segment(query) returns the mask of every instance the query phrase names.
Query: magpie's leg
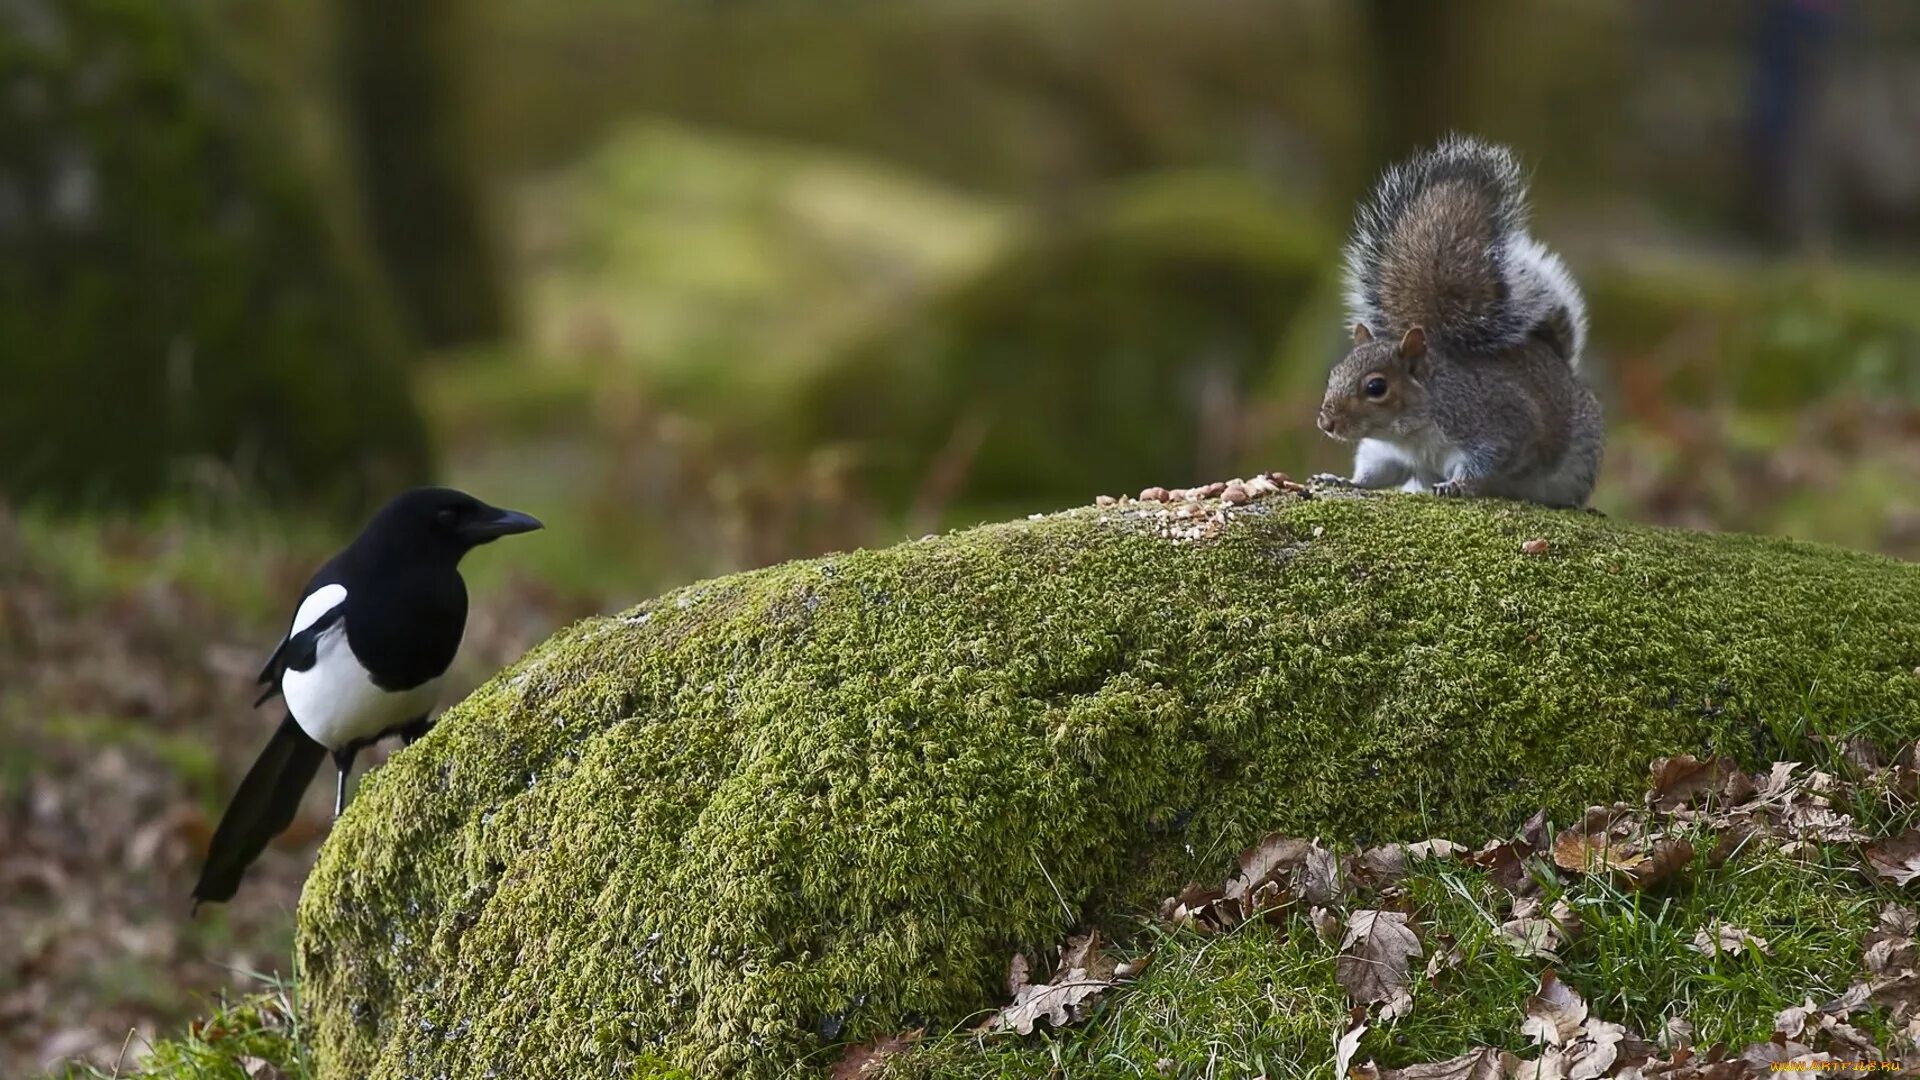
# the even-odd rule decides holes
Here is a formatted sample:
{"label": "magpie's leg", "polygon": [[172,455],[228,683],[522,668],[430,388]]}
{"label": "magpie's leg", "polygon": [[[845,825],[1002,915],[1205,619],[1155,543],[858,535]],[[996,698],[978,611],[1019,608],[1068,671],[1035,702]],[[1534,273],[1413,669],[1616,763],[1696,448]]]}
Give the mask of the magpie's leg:
{"label": "magpie's leg", "polygon": [[425,736],[431,729],[433,724],[428,715],[422,715],[399,729],[403,747],[412,745],[416,740]]}
{"label": "magpie's leg", "polygon": [[333,753],[333,759],[337,769],[337,780],[334,816],[336,820],[343,814],[346,798],[348,780],[359,745],[351,743]]}

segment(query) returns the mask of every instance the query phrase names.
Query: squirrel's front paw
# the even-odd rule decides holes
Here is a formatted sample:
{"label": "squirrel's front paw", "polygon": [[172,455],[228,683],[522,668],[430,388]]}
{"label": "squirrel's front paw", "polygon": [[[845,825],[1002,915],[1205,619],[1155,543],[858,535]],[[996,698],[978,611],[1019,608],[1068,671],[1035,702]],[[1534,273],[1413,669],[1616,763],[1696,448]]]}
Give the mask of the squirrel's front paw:
{"label": "squirrel's front paw", "polygon": [[1432,494],[1442,497],[1470,497],[1473,493],[1467,482],[1459,480],[1451,480],[1435,483],[1431,488]]}
{"label": "squirrel's front paw", "polygon": [[1328,473],[1321,473],[1309,477],[1309,482],[1325,486],[1353,489],[1359,487],[1356,483],[1348,478]]}

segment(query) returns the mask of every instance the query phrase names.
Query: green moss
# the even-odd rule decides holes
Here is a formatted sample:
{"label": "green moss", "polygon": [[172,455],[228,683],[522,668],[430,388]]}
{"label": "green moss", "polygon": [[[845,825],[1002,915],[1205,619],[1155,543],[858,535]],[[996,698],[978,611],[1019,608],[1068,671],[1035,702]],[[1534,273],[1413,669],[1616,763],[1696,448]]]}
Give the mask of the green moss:
{"label": "green moss", "polygon": [[190,1077],[194,1080],[252,1080],[266,1065],[286,1080],[310,1080],[315,1075],[290,996],[281,990],[228,1002],[182,1035],[139,1046],[130,1045],[123,1062],[115,1065],[111,1074],[87,1065],[69,1065],[57,1074],[65,1080],[106,1080],[167,1080]]}
{"label": "green moss", "polygon": [[[1181,545],[1156,537],[1140,510],[1085,510],[722,578],[562,632],[448,714],[431,737],[372,775],[324,849],[302,901],[299,956],[325,1076],[614,1074],[650,1052],[689,1069],[769,1076],[831,1041],[957,1021],[992,1003],[1010,949],[1047,950],[1075,925],[1134,914],[1187,879],[1216,876],[1238,848],[1271,827],[1347,842],[1506,828],[1543,805],[1561,813],[1639,789],[1651,755],[1724,750],[1753,762],[1813,729],[1920,736],[1920,572],[1891,560],[1780,540],[1641,528],[1583,514],[1386,496],[1269,500],[1240,512],[1216,539]],[[1545,557],[1519,552],[1535,536],[1551,542]]]}

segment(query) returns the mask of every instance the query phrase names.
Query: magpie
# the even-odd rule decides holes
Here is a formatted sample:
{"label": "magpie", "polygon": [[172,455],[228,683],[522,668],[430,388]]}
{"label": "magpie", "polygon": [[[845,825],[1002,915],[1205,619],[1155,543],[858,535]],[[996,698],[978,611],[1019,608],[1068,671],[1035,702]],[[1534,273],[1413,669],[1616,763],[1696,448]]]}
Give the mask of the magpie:
{"label": "magpie", "polygon": [[324,757],[330,754],[337,770],[334,816],[343,813],[350,771],[358,750],[396,734],[408,745],[427,732],[441,682],[463,638],[469,598],[457,565],[469,550],[503,536],[540,529],[542,523],[525,513],[493,507],[461,491],[420,487],[400,494],[380,510],[353,542],[319,569],[302,591],[289,628],[257,677],[264,689],[254,706],[283,696],[287,714],[237,790],[213,836],[204,868],[193,893],[195,912],[201,902],[224,902],[233,896],[246,869],[291,822]]}

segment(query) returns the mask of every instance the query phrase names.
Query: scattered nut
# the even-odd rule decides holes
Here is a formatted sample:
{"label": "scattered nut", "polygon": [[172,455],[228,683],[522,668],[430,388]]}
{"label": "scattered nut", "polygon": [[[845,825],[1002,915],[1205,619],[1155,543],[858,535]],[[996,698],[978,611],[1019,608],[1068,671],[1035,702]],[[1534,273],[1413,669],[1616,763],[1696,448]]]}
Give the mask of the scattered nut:
{"label": "scattered nut", "polygon": [[1115,505],[1116,501],[1112,496],[1106,495],[1100,495],[1096,497],[1095,504],[1101,507],[1109,507]]}
{"label": "scattered nut", "polygon": [[1169,500],[1169,492],[1163,487],[1154,486],[1142,490],[1138,498],[1142,501],[1150,501],[1165,502]]}
{"label": "scattered nut", "polygon": [[1312,530],[1312,536],[1315,538],[1319,538],[1323,536],[1325,531],[1324,526],[1316,525]]}
{"label": "scattered nut", "polygon": [[1524,541],[1520,546],[1523,553],[1534,556],[1544,555],[1548,553],[1551,545],[1545,538],[1535,538]]}
{"label": "scattered nut", "polygon": [[1224,503],[1237,506],[1247,503],[1251,497],[1247,489],[1239,484],[1225,485],[1219,496]]}
{"label": "scattered nut", "polygon": [[1223,482],[1215,482],[1206,485],[1199,490],[1199,495],[1204,498],[1210,498],[1219,496],[1231,485]]}

